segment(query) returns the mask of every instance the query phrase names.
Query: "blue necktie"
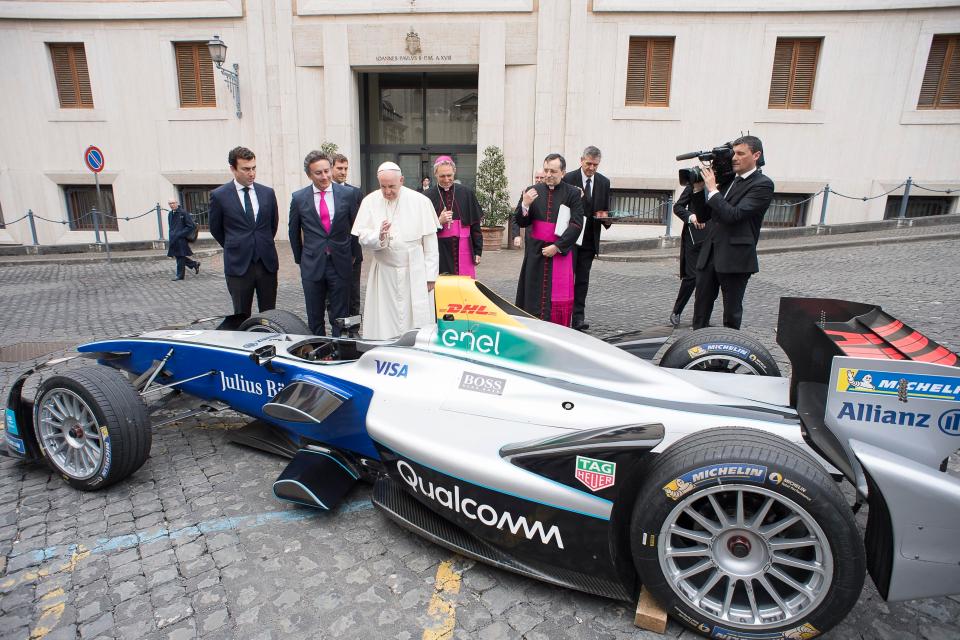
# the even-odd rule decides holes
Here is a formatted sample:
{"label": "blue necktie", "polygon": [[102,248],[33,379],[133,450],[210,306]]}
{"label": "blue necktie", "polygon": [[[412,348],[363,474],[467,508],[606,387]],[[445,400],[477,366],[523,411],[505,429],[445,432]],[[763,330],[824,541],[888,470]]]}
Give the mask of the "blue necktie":
{"label": "blue necktie", "polygon": [[253,221],[255,221],[254,211],[251,198],[249,193],[250,187],[243,187],[244,197],[244,209],[247,216]]}

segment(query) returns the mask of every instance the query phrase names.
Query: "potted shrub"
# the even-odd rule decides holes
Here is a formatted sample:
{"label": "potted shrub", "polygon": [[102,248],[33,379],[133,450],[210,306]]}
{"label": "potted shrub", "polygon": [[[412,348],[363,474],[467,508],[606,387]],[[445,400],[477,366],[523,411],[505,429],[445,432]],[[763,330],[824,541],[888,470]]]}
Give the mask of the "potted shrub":
{"label": "potted shrub", "polygon": [[513,212],[513,208],[510,204],[508,195],[504,156],[502,150],[496,146],[489,146],[484,150],[483,158],[478,167],[476,178],[476,195],[483,214],[482,230],[485,250],[500,250],[504,235],[503,231]]}

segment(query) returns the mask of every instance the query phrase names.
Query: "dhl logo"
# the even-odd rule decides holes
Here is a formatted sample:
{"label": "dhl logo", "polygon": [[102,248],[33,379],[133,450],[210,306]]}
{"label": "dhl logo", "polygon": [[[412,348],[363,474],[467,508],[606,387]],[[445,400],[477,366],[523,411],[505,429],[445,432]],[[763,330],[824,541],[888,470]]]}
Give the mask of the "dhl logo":
{"label": "dhl logo", "polygon": [[487,311],[486,305],[456,304],[448,304],[446,309],[441,312],[443,313],[474,315],[494,316],[498,314],[494,311]]}

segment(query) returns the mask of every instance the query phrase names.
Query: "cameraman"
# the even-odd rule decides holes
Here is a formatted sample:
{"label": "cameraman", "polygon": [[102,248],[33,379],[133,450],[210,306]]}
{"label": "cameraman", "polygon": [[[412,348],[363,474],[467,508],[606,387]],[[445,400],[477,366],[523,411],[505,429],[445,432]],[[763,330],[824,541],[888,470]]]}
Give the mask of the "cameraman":
{"label": "cameraman", "polygon": [[747,283],[751,275],[759,271],[756,248],[763,219],[774,195],[774,182],[758,170],[763,151],[760,139],[754,136],[743,136],[734,141],[732,166],[736,176],[730,185],[719,188],[713,170],[707,167],[702,168],[704,183],[695,185],[691,206],[694,212],[687,220],[693,224],[713,221],[700,253],[697,264],[696,297],[694,307],[693,330],[708,326],[718,291],[723,294],[723,326],[739,330],[742,319],[742,303]]}

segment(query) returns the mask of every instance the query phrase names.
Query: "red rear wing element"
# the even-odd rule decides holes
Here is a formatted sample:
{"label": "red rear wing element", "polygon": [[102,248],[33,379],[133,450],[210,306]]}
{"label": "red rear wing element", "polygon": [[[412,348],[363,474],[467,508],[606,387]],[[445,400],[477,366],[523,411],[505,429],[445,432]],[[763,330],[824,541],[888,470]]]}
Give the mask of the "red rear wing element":
{"label": "red rear wing element", "polygon": [[949,366],[960,366],[960,356],[886,313],[879,306],[841,300],[810,298],[784,298],[780,299],[777,340],[791,362],[791,401],[795,403],[797,386],[801,382],[828,384],[833,356],[842,356],[894,360],[912,360]]}
{"label": "red rear wing element", "polygon": [[846,322],[829,322],[823,324],[823,330],[836,344],[845,356],[897,360],[911,360],[952,366],[956,366],[960,360],[958,355],[902,322],[885,313],[879,308],[875,308],[871,311]]}

